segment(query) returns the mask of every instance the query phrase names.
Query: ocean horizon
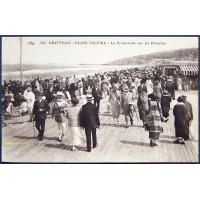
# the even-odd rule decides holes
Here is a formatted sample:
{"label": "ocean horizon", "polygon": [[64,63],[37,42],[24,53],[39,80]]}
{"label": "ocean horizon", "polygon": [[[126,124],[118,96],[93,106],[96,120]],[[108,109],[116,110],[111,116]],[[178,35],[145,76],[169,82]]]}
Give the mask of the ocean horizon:
{"label": "ocean horizon", "polygon": [[[133,68],[141,67],[143,66],[135,65],[115,65],[95,64],[82,64],[80,65],[58,66],[57,68],[54,66],[49,65],[49,70],[47,65],[45,65],[39,69],[36,67],[33,66],[33,68],[26,69],[26,65],[23,65],[24,69],[23,71],[23,75],[24,79],[26,79],[32,77],[38,77],[38,76],[42,78],[54,78],[58,75],[62,76],[63,77],[67,77],[76,75],[77,78],[82,78],[86,76],[84,75],[92,75],[96,73],[102,73],[102,72],[118,70]],[[2,80],[16,79],[19,80],[20,78],[20,70],[14,70],[14,72],[13,69],[11,71],[5,70],[2,71]]]}

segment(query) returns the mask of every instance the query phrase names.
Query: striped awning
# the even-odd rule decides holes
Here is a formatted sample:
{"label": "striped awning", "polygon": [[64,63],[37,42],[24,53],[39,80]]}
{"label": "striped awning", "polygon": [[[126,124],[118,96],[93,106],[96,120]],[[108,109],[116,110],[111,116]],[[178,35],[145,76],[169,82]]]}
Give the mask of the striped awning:
{"label": "striped awning", "polygon": [[182,71],[184,75],[194,75],[198,74],[198,66],[196,65],[182,65],[180,66],[179,66],[181,71]]}

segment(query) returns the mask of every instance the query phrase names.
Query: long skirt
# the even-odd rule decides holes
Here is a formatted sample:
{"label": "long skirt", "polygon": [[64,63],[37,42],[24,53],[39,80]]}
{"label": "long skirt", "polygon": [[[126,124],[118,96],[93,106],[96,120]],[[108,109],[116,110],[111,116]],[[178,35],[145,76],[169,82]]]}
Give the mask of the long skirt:
{"label": "long skirt", "polygon": [[182,84],[178,84],[178,90],[181,90],[182,92]]}
{"label": "long skirt", "polygon": [[111,109],[113,118],[118,118],[120,113],[120,107],[118,103],[111,103],[110,107],[111,105]]}
{"label": "long skirt", "polygon": [[11,103],[9,103],[6,109],[6,112],[10,114],[12,113],[13,108],[13,104]]}
{"label": "long skirt", "polygon": [[140,118],[144,123],[146,120],[147,110],[139,108],[139,114]]}
{"label": "long skirt", "polygon": [[175,121],[175,136],[177,137],[181,137],[185,139],[185,140],[189,139],[189,122],[185,121],[186,122],[179,123]]}
{"label": "long skirt", "polygon": [[151,139],[158,140],[160,136],[160,132],[149,132],[149,138]]}
{"label": "long skirt", "polygon": [[76,146],[80,145],[80,144],[85,142],[86,140],[84,135],[80,133],[82,132],[81,131],[80,127],[68,127],[69,131],[71,134],[72,139],[72,143],[73,147],[75,144]]}
{"label": "long skirt", "polygon": [[169,117],[169,112],[170,108],[168,107],[162,107],[162,114],[164,118],[165,116],[165,118]]}

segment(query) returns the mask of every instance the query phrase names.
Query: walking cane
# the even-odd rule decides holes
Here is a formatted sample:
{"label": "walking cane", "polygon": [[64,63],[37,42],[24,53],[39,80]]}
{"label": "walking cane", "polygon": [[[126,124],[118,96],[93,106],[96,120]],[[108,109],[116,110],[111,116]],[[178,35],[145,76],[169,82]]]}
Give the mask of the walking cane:
{"label": "walking cane", "polygon": [[33,119],[33,127],[34,137],[35,139],[35,124]]}
{"label": "walking cane", "polygon": [[110,124],[110,112],[108,113],[109,117],[109,126]]}

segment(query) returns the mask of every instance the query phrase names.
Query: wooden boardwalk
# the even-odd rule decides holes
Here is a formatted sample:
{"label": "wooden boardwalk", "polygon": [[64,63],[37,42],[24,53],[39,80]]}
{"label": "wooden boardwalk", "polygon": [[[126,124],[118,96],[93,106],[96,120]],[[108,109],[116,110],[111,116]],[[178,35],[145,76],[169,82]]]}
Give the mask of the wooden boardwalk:
{"label": "wooden boardwalk", "polygon": [[168,162],[172,163],[176,162],[185,163],[198,163],[198,91],[191,92],[187,93],[188,99],[193,104],[194,114],[194,120],[191,127],[191,131],[190,140],[184,145],[178,145],[173,143],[174,139],[174,118],[172,114],[172,109],[170,112],[170,119],[167,123],[163,123],[164,132],[162,133],[157,147],[153,148],[149,146],[148,132],[144,131],[141,121],[136,120],[138,119],[134,115],[134,125],[126,129],[125,124],[124,115],[120,115],[120,124],[116,127],[112,127],[112,117],[109,117],[106,111],[106,99],[101,100],[100,116],[101,128],[97,135],[99,145],[89,153],[86,150],[86,144],[82,144],[75,153],[71,151],[71,138],[69,133],[66,134],[62,143],[58,141],[58,131],[56,122],[48,116],[46,123],[45,137],[43,141],[38,141],[34,136],[33,127],[33,123],[28,122],[28,116],[18,117],[14,114],[10,119],[3,120],[6,124],[3,124],[2,133],[2,162],[22,162],[63,163],[108,163],[112,162],[135,163],[157,163]]}

